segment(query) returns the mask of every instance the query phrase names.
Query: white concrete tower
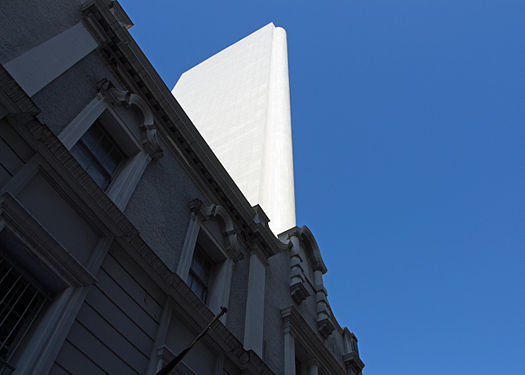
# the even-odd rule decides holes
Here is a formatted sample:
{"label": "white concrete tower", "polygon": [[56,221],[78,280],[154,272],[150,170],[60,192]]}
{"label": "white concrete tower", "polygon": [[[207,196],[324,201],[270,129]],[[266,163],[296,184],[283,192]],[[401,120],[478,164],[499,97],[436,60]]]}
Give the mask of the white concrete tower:
{"label": "white concrete tower", "polygon": [[260,204],[270,219],[270,227],[276,235],[295,226],[295,205],[288,69],[286,34],[285,30],[271,23],[199,64],[182,75],[172,92],[223,165],[252,205]]}

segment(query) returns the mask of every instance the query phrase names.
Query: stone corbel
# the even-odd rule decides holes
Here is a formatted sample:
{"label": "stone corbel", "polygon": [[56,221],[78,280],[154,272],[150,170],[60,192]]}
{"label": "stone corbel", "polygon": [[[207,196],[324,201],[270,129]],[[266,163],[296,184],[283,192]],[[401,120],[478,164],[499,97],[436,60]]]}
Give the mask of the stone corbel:
{"label": "stone corbel", "polygon": [[125,90],[121,90],[113,86],[113,85],[108,79],[104,79],[96,84],[100,94],[105,100],[114,105],[119,104],[127,106],[137,106],[143,117],[143,121],[140,127],[142,134],[141,142],[144,149],[153,160],[158,159],[163,156],[163,152],[159,144],[156,133],[157,131],[152,111],[144,100],[138,95]]}
{"label": "stone corbel", "polygon": [[327,295],[326,289],[323,287],[316,292],[317,322],[317,326],[318,330],[322,337],[326,339],[332,332],[335,328],[335,327],[332,321],[330,310],[328,306]]}
{"label": "stone corbel", "polygon": [[323,282],[323,272],[320,268],[314,271],[314,280],[316,289],[316,300],[317,320],[317,324],[318,330],[322,337],[326,339],[332,332],[336,328],[332,320],[332,315],[328,303],[327,296],[327,292]]}
{"label": "stone corbel", "polygon": [[301,266],[302,260],[297,250],[292,247],[290,251],[290,292],[293,300],[298,305],[310,295],[305,285],[304,271]]}

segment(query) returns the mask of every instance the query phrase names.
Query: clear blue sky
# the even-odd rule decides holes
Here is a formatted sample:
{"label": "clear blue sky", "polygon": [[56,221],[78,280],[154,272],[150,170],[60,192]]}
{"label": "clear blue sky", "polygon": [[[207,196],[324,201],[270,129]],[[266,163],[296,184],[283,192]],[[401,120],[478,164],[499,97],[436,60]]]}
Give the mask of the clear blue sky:
{"label": "clear blue sky", "polygon": [[269,1],[153,1],[123,0],[122,5],[136,24],[130,31],[171,90],[182,72],[271,21],[288,31],[297,215],[299,225],[307,224],[316,236],[328,268],[325,278],[332,307],[340,323],[356,332],[368,375],[525,374],[525,0],[361,0],[319,1],[293,0]]}

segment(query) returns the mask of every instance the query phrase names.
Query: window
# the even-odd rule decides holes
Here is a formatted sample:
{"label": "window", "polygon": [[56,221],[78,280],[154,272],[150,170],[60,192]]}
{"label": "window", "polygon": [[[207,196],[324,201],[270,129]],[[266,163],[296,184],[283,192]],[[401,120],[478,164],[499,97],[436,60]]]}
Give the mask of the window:
{"label": "window", "polygon": [[26,277],[3,258],[0,258],[0,373],[4,373],[5,369],[13,369],[9,364],[19,346],[46,304],[47,299],[43,293]]}
{"label": "window", "polygon": [[116,205],[121,209],[125,208],[149,162],[162,157],[162,150],[158,142],[153,114],[146,103],[138,95],[117,89],[107,80],[98,82],[99,92],[58,135],[64,146],[70,151],[72,155]]}
{"label": "window", "polygon": [[[216,313],[220,311],[221,306],[227,307],[229,301],[233,264],[233,259],[229,256],[241,254],[237,241],[233,245],[230,238],[237,235],[232,231],[226,232],[225,227],[232,228],[223,223],[228,220],[223,218],[227,214],[223,208],[214,204],[206,207],[199,200],[193,200],[190,205],[192,212],[176,271],[181,278],[186,281],[188,286],[208,307],[211,311]],[[222,221],[216,222],[217,215]],[[225,321],[225,315],[220,320]],[[230,250],[228,254],[224,249]]]}
{"label": "window", "polygon": [[352,340],[353,350],[358,356],[359,354],[357,338],[353,337]]}
{"label": "window", "polygon": [[211,273],[212,272],[213,264],[211,260],[203,250],[198,246],[197,246],[194,253],[188,276],[188,284],[197,296],[205,303],[207,302],[209,293]]}
{"label": "window", "polygon": [[94,124],[90,127],[73,147],[71,153],[94,180],[101,189],[105,190],[109,186],[119,167],[126,159],[126,155],[106,131],[98,119]]}

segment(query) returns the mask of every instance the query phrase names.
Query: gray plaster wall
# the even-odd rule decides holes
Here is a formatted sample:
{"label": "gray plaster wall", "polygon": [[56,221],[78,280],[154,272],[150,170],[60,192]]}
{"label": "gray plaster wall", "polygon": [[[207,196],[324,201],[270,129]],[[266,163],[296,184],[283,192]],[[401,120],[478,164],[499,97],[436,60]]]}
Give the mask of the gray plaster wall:
{"label": "gray plaster wall", "polygon": [[38,116],[40,121],[47,125],[56,135],[76,117],[84,107],[94,99],[97,93],[96,83],[103,79],[107,79],[113,83],[117,88],[121,86],[110,70],[106,66],[101,59],[97,51],[94,51],[65,72],[31,98],[37,106],[42,110]]}
{"label": "gray plaster wall", "polygon": [[301,265],[304,271],[304,274],[307,279],[305,285],[307,289],[310,294],[297,308],[311,328],[316,332],[317,330],[317,317],[316,294],[314,277],[314,273],[310,258],[307,255],[306,251],[301,246],[297,250],[302,260]]}
{"label": "gray plaster wall", "polygon": [[310,291],[310,296],[305,299],[297,308],[298,310],[314,332],[317,332],[317,314],[316,310],[317,308],[315,299],[316,299],[315,295],[315,291],[308,286],[309,293]]}
{"label": "gray plaster wall", "polygon": [[148,244],[172,270],[176,269],[191,214],[189,206],[190,201],[197,198],[208,204],[206,199],[193,182],[185,170],[160,139],[160,144],[165,152],[163,157],[156,161],[150,163],[147,167],[130,200],[125,211],[126,215],[139,230],[142,237]]}
{"label": "gray plaster wall", "polygon": [[97,276],[97,284],[91,287],[62,348],[59,353],[51,373],[60,373],[64,370],[74,374],[144,374],[148,364],[162,311],[162,304],[166,297],[144,271],[125,253],[115,249],[108,254]]}
{"label": "gray plaster wall", "polygon": [[342,334],[336,329],[327,339],[325,343],[327,347],[338,361],[340,365],[344,367],[344,364],[342,360],[342,357],[344,353],[344,350]]}
{"label": "gray plaster wall", "polygon": [[81,263],[85,265],[87,264],[92,252],[100,238],[100,234],[94,229],[82,215],[80,211],[72,206],[65,198],[65,194],[53,186],[54,182],[48,178],[42,171],[34,175],[17,194],[17,198],[28,212],[68,251]]}
{"label": "gray plaster wall", "polygon": [[79,22],[81,18],[81,0],[55,0],[51,1],[33,0],[2,0],[0,7],[0,63],[3,64],[20,55],[27,50],[40,44]]}
{"label": "gray plaster wall", "polygon": [[231,286],[230,293],[227,319],[226,326],[242,343],[244,336],[244,327],[246,308],[247,289],[249,273],[249,258],[246,257],[233,265]]}

